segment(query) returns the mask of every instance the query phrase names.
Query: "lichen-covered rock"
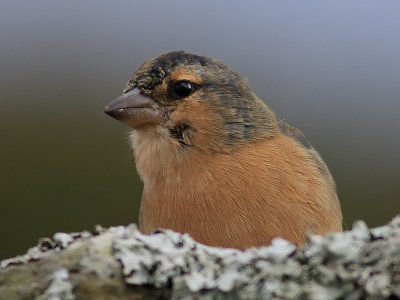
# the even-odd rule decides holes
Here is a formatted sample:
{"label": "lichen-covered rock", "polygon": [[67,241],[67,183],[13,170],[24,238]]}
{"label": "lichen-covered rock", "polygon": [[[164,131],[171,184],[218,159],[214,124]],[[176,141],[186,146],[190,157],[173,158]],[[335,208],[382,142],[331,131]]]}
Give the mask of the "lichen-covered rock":
{"label": "lichen-covered rock", "polygon": [[311,236],[306,244],[299,248],[283,239],[275,239],[269,247],[254,248],[243,251],[210,247],[194,242],[190,236],[165,230],[149,236],[141,234],[133,224],[127,227],[98,228],[94,233],[57,234],[51,239],[43,239],[37,247],[31,249],[26,255],[1,262],[0,275],[0,299],[77,299],[136,299],[157,298],[194,299],[330,299],[400,299],[400,216],[385,226],[369,230],[363,222],[357,222],[351,231],[323,236]]}

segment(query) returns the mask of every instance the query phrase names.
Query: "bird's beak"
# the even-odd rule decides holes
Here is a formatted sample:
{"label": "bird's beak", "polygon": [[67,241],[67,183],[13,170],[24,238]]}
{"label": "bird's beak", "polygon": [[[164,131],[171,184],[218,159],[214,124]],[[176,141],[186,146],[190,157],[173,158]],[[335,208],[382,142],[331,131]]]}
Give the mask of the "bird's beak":
{"label": "bird's beak", "polygon": [[137,129],[149,125],[157,125],[162,123],[165,119],[165,111],[159,107],[157,103],[147,95],[143,95],[138,89],[133,89],[133,90],[119,97],[107,105],[104,110],[105,113],[135,129]]}

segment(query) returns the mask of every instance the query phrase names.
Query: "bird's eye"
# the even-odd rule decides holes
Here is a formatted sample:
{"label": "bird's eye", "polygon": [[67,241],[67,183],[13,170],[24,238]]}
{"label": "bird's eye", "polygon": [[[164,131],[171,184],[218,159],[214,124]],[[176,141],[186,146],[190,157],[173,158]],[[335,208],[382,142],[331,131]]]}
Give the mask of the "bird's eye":
{"label": "bird's eye", "polygon": [[192,94],[194,91],[194,85],[189,81],[179,81],[174,84],[173,89],[174,94],[180,98],[185,98]]}

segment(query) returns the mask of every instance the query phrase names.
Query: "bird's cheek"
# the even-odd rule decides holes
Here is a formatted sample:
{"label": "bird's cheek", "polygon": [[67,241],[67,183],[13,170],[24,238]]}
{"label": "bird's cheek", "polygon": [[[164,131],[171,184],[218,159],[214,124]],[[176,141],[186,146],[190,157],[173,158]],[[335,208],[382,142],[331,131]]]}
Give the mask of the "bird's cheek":
{"label": "bird's cheek", "polygon": [[[224,140],[223,132],[222,132],[224,120],[215,112],[214,108],[205,101],[199,101],[191,100],[179,106],[176,110],[172,112],[168,122],[170,128],[176,128],[181,129],[183,125],[185,130],[181,130],[180,138],[187,144],[196,145],[196,147],[206,150],[217,150],[223,147],[222,143]],[[184,127],[189,124],[188,128]]]}

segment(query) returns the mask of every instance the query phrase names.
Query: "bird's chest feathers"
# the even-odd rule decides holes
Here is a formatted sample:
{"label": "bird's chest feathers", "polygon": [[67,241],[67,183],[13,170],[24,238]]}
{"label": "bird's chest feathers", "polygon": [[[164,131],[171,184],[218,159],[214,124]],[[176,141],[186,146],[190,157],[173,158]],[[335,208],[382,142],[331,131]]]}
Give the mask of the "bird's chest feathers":
{"label": "bird's chest feathers", "polygon": [[221,186],[229,177],[229,173],[233,171],[235,158],[225,155],[225,160],[218,154],[203,153],[190,149],[185,150],[179,149],[179,145],[174,144],[162,129],[158,131],[136,132],[132,134],[132,141],[137,169],[144,182],[144,190],[141,207],[141,221],[151,224],[158,224],[162,226],[163,224],[180,223],[175,225],[180,228],[196,223],[196,219],[203,220],[213,217],[211,208],[223,203],[225,198],[233,198],[235,195],[225,195],[234,189],[225,189]]}
{"label": "bird's chest feathers", "polygon": [[[207,155],[196,153],[196,151],[184,150],[178,142],[174,142],[164,128],[159,128],[155,131],[153,130],[136,132],[132,133],[131,137],[137,169],[139,174],[142,178],[146,189],[152,190],[156,194],[166,196],[170,194],[177,196],[178,190],[185,194],[197,192],[203,188],[201,182],[196,182],[200,176],[204,179],[209,177],[206,165],[210,163]],[[198,174],[204,172],[207,174]]]}
{"label": "bird's chest feathers", "polygon": [[[177,152],[173,145],[163,138],[154,139],[150,136],[140,136],[136,136],[134,147],[137,167],[144,181],[144,189],[141,206],[140,229],[147,234],[158,228],[169,228],[181,232],[188,232],[198,240],[210,244],[211,237],[231,239],[233,235],[239,234],[263,240],[279,235],[289,237],[294,234],[294,240],[302,238],[296,234],[314,226],[313,219],[322,224],[327,217],[331,202],[337,202],[334,192],[311,162],[308,153],[295,142],[283,136],[246,145],[229,153],[203,153],[196,151]],[[261,235],[256,233],[265,226],[265,219],[271,225]],[[295,227],[300,231],[292,231]],[[291,220],[286,224],[284,220]]]}

